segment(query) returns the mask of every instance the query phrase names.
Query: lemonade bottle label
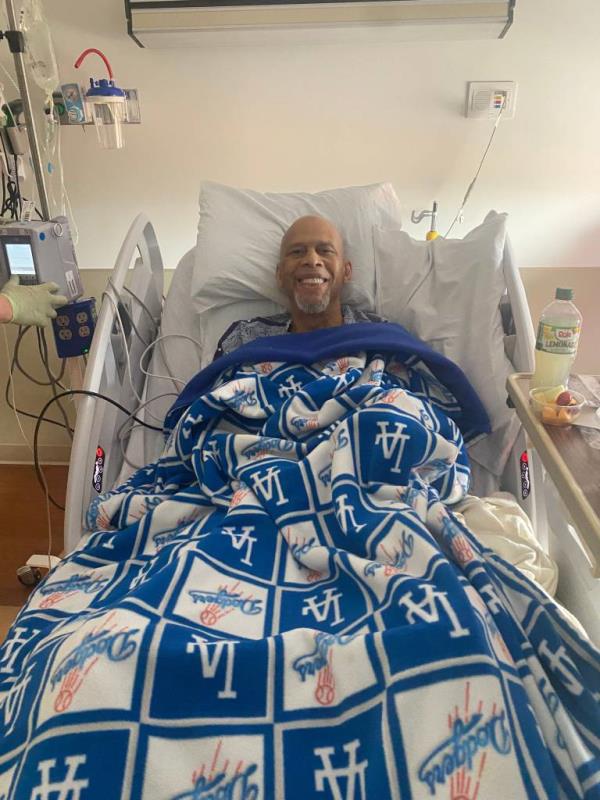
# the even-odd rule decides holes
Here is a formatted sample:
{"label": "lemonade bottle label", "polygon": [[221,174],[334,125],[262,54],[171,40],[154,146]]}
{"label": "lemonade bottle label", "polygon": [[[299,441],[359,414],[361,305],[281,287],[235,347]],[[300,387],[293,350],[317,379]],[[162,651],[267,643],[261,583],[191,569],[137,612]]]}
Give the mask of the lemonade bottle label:
{"label": "lemonade bottle label", "polygon": [[559,354],[572,355],[576,353],[580,331],[580,325],[568,326],[559,326],[550,324],[540,321],[538,328],[536,343],[536,349],[554,354]]}

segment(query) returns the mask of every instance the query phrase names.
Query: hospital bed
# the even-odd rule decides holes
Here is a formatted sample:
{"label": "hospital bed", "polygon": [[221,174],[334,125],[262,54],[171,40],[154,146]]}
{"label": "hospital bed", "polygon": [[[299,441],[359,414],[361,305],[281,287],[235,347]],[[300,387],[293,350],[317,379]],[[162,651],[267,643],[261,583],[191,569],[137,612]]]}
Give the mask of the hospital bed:
{"label": "hospital bed", "polygon": [[[99,317],[83,388],[112,398],[134,412],[141,404],[133,395],[145,402],[160,394],[168,394],[138,411],[138,416],[157,426],[185,380],[191,378],[211,357],[203,352],[197,307],[190,298],[195,275],[200,267],[195,247],[186,253],[176,267],[167,297],[163,300],[163,263],[152,223],[142,214],[133,223],[119,252]],[[594,575],[595,565],[590,555],[590,547],[584,547],[534,450],[529,447],[522,429],[518,431],[501,476],[491,476],[475,465],[475,490],[481,494],[498,489],[511,492],[532,521],[539,542],[559,567],[557,599],[581,621],[593,641],[600,642],[600,618],[596,610],[600,601],[600,582]],[[65,552],[75,550],[85,529],[85,513],[91,498],[124,480],[133,470],[133,465],[140,466],[156,458],[165,440],[160,432],[138,427],[128,436],[122,437],[123,414],[113,406],[95,397],[80,398],[69,472],[65,520]],[[533,368],[534,332],[524,289],[510,244],[506,241],[502,254],[502,276],[504,291],[500,307],[503,329],[503,348],[515,372],[530,372]],[[148,377],[140,367],[140,355],[157,336],[167,337],[143,358],[147,371],[163,377]]]}
{"label": "hospital bed", "polygon": [[[466,506],[486,502],[466,495],[472,465],[472,492],[483,496],[500,487],[512,491],[533,518],[540,537],[564,567],[560,597],[596,637],[592,612],[594,584],[578,561],[570,530],[544,518],[544,477],[539,464],[522,458],[527,445],[506,399],[506,375],[531,368],[533,330],[507,237],[505,216],[493,212],[462,240],[416,241],[401,230],[398,200],[388,183],[301,196],[259,194],[206,183],[202,188],[197,246],[182,258],[163,303],[163,264],[152,224],[143,216],[133,222],[107,285],[79,408],[67,496],[66,555],[29,597],[0,652],[0,796],[11,798],[80,794],[90,798],[311,797],[395,798],[412,796],[514,798],[595,797],[597,792],[600,671],[598,652],[550,595],[540,574],[536,584],[479,535]],[[328,217],[343,231],[354,274],[341,299],[391,318],[391,324],[370,322],[257,340],[211,364],[219,337],[235,319],[273,313],[281,304],[273,274],[282,233],[293,220],[310,212]],[[548,561],[531,532],[534,553]]]}

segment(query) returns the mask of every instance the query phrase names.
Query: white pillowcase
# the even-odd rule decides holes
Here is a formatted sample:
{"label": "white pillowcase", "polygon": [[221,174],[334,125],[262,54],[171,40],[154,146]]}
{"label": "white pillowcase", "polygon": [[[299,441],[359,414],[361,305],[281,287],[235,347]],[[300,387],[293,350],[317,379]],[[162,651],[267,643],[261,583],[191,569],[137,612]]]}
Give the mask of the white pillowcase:
{"label": "white pillowcase", "polygon": [[437,238],[431,242],[417,241],[401,230],[376,228],[374,234],[377,292],[377,313],[404,326],[411,332],[460,366],[478,393],[489,415],[493,430],[509,427],[514,416],[506,405],[506,378],[513,370],[504,352],[502,323],[498,304],[504,291],[503,254],[506,236],[506,215],[490,212],[483,223],[460,240]]}
{"label": "white pillowcase", "polygon": [[342,300],[367,310],[374,310],[375,278],[372,226],[399,228],[401,224],[400,203],[390,183],[342,188],[314,193],[265,193],[238,189],[211,182],[203,182],[200,196],[200,213],[192,294],[197,312],[202,312],[239,301],[266,300],[276,304],[282,310],[286,307],[285,299],[276,285],[275,273],[282,235],[297,218],[309,214],[323,216],[335,224],[344,238],[346,256],[353,264],[352,282],[346,285]]}

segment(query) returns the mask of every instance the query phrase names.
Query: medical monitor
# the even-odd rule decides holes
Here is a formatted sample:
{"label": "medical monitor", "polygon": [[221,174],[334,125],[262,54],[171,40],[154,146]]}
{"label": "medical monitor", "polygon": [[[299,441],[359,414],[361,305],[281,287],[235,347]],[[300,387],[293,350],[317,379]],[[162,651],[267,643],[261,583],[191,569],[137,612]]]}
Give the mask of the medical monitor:
{"label": "medical monitor", "polygon": [[29,237],[2,237],[2,244],[7,265],[11,276],[18,275],[21,279],[21,283],[37,283],[37,274],[34,261],[33,252]]}
{"label": "medical monitor", "polygon": [[69,302],[79,298],[83,293],[79,272],[67,219],[63,216],[47,221],[18,221],[0,224],[0,288],[11,276],[18,276],[21,284],[28,285],[50,282],[58,283],[59,293],[66,296]]}

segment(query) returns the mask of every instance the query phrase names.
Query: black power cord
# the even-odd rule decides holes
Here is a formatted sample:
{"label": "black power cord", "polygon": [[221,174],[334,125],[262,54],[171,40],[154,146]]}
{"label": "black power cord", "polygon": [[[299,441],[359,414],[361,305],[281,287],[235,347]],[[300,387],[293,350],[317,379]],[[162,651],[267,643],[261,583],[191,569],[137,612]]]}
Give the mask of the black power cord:
{"label": "black power cord", "polygon": [[87,390],[67,390],[52,397],[44,406],[39,414],[35,428],[33,441],[34,463],[37,478],[45,494],[53,505],[59,509],[64,511],[65,507],[59,504],[50,494],[39,463],[38,452],[38,437],[41,424],[45,419],[45,414],[49,407],[55,402],[66,396],[80,395],[96,397],[110,403],[118,408],[130,418],[141,425],[155,431],[163,432],[163,429],[152,425],[132,415],[128,409],[113,399],[102,394]]}
{"label": "black power cord", "polygon": [[[19,358],[19,348],[22,340],[26,333],[33,328],[30,326],[19,326],[19,329],[9,370],[9,374],[5,386],[5,400],[8,406],[16,413],[32,419],[38,419],[38,415],[34,413],[19,408],[11,402],[9,395],[10,386],[14,376],[15,367],[27,378],[38,385],[45,386],[50,383],[37,380],[26,372],[20,363]],[[56,379],[56,383],[60,388],[64,388],[60,381],[63,375],[65,366],[64,360],[63,365],[60,373]],[[47,417],[46,421],[52,424],[60,427],[64,427],[64,423]]]}
{"label": "black power cord", "polygon": [[[41,360],[49,379],[49,383],[53,395],[57,396],[57,383],[51,371],[48,361],[48,349],[44,330],[36,327],[36,331],[38,342],[38,348]],[[57,404],[64,422],[65,429],[72,441],[73,436],[71,430],[67,414],[60,400]]]}

